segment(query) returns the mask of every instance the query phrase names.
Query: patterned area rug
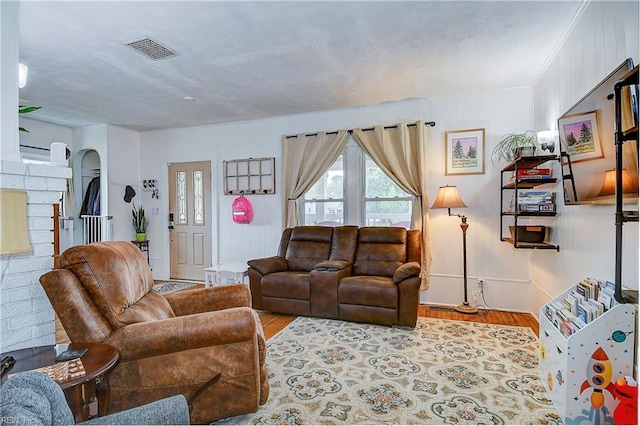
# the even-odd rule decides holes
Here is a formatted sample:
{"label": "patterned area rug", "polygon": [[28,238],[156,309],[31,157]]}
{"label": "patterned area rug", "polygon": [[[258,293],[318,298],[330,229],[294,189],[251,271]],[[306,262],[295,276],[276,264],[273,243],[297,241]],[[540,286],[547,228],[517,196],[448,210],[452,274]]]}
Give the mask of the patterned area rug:
{"label": "patterned area rug", "polygon": [[323,319],[299,317],[268,342],[268,365],[271,390],[268,402],[255,413],[221,420],[213,424],[462,424],[562,424],[538,376],[538,339],[529,328],[501,326],[487,324],[420,318],[416,329],[360,324]]}
{"label": "patterned area rug", "polygon": [[153,289],[157,291],[161,294],[166,294],[181,290],[184,290],[198,285],[198,283],[184,282],[162,282],[164,283],[154,284]]}

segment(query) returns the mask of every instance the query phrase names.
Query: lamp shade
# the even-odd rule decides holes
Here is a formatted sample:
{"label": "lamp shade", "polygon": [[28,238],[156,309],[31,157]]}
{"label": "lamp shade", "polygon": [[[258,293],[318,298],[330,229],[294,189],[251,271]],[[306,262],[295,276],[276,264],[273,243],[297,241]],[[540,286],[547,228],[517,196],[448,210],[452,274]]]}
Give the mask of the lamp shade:
{"label": "lamp shade", "polygon": [[22,253],[31,251],[31,246],[29,240],[27,224],[27,194],[25,191],[6,189],[0,189],[0,254],[4,255],[9,254]]}
{"label": "lamp shade", "polygon": [[467,207],[465,203],[462,200],[459,194],[456,186],[440,186],[436,199],[431,207],[432,209],[439,208],[446,208]]}
{"label": "lamp shade", "polygon": [[[611,195],[615,194],[616,182],[616,170],[608,170],[605,172],[605,176],[602,188],[598,194],[598,196],[604,196]],[[633,181],[630,175],[626,170],[622,169],[623,194],[634,193],[638,193],[638,182],[633,182]]]}

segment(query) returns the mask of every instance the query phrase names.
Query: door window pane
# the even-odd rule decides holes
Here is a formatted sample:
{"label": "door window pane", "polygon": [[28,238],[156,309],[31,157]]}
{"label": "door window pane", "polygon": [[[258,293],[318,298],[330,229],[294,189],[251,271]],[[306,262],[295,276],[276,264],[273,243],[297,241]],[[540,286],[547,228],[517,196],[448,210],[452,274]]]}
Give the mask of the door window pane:
{"label": "door window pane", "polygon": [[194,214],[194,224],[199,225],[204,225],[204,214],[203,191],[202,170],[197,170],[193,172],[193,180]]}
{"label": "door window pane", "polygon": [[177,171],[176,187],[177,185],[176,192],[177,220],[178,224],[187,224],[187,217],[186,194],[186,171]]}

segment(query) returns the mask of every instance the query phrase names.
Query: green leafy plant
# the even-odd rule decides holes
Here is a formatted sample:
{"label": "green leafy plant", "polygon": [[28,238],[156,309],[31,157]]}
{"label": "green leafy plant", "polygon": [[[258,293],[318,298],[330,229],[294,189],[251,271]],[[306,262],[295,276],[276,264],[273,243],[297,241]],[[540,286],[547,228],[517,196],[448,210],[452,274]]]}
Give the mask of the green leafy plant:
{"label": "green leafy plant", "polygon": [[132,219],[133,226],[136,232],[140,234],[142,233],[146,233],[146,229],[148,221],[147,220],[144,209],[141,205],[136,208],[135,203],[132,209],[132,213],[133,221]]}
{"label": "green leafy plant", "polygon": [[[37,110],[41,108],[40,106],[25,106],[19,105],[19,109],[18,113],[20,114],[24,114],[32,112]],[[19,131],[25,132],[29,132],[26,128],[19,126]]]}
{"label": "green leafy plant", "polygon": [[530,130],[524,133],[512,133],[504,135],[493,150],[491,155],[493,163],[498,162],[502,159],[506,160],[507,162],[511,162],[519,156],[518,151],[519,148],[529,148],[538,149],[539,145],[537,139],[537,134]]}

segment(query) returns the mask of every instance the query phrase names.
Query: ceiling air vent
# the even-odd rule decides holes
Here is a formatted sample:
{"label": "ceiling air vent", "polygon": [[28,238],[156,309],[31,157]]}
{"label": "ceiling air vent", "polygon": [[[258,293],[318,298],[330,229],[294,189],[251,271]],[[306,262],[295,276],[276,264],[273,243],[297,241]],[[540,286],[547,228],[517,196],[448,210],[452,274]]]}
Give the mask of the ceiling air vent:
{"label": "ceiling air vent", "polygon": [[177,56],[178,54],[170,49],[164,46],[152,39],[148,37],[144,37],[133,41],[124,43],[125,45],[130,47],[135,50],[149,58],[153,60],[159,60]]}

